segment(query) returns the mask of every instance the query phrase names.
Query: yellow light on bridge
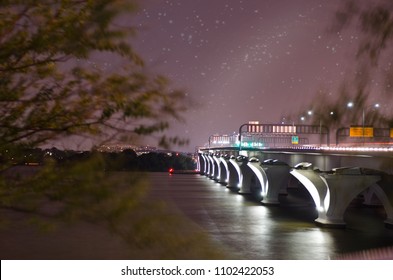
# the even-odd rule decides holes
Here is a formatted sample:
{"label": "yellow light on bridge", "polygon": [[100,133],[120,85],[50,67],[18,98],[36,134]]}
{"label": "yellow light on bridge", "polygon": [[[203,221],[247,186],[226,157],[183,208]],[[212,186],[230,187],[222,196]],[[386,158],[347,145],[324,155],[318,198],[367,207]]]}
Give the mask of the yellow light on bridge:
{"label": "yellow light on bridge", "polygon": [[[373,137],[374,135],[373,131],[374,133],[373,127],[350,127],[350,137]],[[392,132],[391,133],[392,135]]]}

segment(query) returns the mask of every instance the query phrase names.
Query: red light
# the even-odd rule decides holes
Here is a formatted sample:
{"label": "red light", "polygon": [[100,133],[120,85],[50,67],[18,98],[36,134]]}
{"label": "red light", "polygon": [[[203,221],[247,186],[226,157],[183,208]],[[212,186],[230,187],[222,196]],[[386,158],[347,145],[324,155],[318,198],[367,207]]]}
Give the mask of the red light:
{"label": "red light", "polygon": [[173,174],[172,173],[175,171],[173,170],[175,169],[171,168],[169,169],[169,173]]}

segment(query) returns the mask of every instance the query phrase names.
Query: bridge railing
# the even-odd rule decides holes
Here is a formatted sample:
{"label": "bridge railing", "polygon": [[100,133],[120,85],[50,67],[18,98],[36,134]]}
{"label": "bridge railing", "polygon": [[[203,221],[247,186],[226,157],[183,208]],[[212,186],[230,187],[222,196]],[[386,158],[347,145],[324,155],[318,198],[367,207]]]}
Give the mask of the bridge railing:
{"label": "bridge railing", "polygon": [[309,139],[304,137],[297,138],[297,144],[294,145],[292,135],[277,135],[275,136],[255,134],[243,134],[241,142],[238,142],[237,146],[241,146],[243,148],[253,148],[251,147],[260,148],[271,148],[290,147],[296,145],[309,145]]}
{"label": "bridge railing", "polygon": [[[247,123],[240,126],[238,134],[226,135],[220,135],[216,134],[209,137],[209,148],[226,147],[232,147],[241,149],[246,148],[255,148],[259,149],[268,148],[295,148],[306,145],[318,147],[325,146],[330,146],[330,131],[328,127],[321,125],[314,125],[294,124],[290,125],[282,124],[269,124]],[[339,146],[366,144],[383,146],[384,145],[393,145],[393,128],[379,128],[356,126],[350,127],[343,127],[336,130],[336,145]]]}
{"label": "bridge railing", "polygon": [[[247,123],[239,126],[239,146],[243,147],[242,143],[251,138],[254,139],[259,139],[264,147],[280,147],[280,145],[287,146],[291,146],[313,144],[317,144],[321,145],[326,144],[328,147],[330,143],[330,135],[329,130],[326,126],[320,125],[314,125],[294,124],[290,125],[284,124],[259,124]],[[255,143],[252,140],[251,143]]]}

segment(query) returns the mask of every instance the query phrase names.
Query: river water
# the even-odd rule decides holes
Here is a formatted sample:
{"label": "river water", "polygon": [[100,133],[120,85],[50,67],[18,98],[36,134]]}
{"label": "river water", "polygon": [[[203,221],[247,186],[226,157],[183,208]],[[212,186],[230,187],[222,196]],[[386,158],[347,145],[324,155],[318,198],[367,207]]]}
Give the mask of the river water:
{"label": "river water", "polygon": [[322,260],[346,256],[350,253],[377,248],[384,248],[393,246],[393,229],[387,229],[383,221],[387,217],[383,207],[366,207],[355,199],[345,213],[346,228],[327,228],[317,226],[314,222],[317,216],[313,201],[304,188],[297,184],[288,189],[288,195],[280,196],[280,206],[265,206],[248,195],[241,195],[203,176],[195,174],[191,175],[159,173],[150,173],[152,199],[161,199],[173,205],[207,232],[211,238],[232,254],[234,258],[249,259]]}

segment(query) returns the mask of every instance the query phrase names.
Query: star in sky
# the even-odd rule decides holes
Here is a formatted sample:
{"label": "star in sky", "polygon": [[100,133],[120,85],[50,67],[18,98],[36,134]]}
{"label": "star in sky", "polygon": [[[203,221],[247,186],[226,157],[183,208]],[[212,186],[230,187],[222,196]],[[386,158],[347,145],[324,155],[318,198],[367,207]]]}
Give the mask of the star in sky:
{"label": "star in sky", "polygon": [[192,152],[195,146],[206,144],[209,136],[215,133],[228,134],[238,130],[240,125],[251,120],[257,120],[263,123],[279,123],[283,116],[297,111],[303,105],[311,100],[322,88],[329,94],[334,95],[340,82],[354,71],[350,58],[354,57],[359,40],[356,33],[350,31],[334,34],[327,32],[332,22],[334,13],[340,6],[341,0],[304,0],[148,0],[141,2],[137,16],[130,19],[137,27],[138,35],[133,39],[132,44],[145,60],[149,70],[168,76],[176,88],[183,88],[196,105],[190,108],[185,117],[186,123],[174,123],[169,134],[190,138],[190,146],[185,148]]}

